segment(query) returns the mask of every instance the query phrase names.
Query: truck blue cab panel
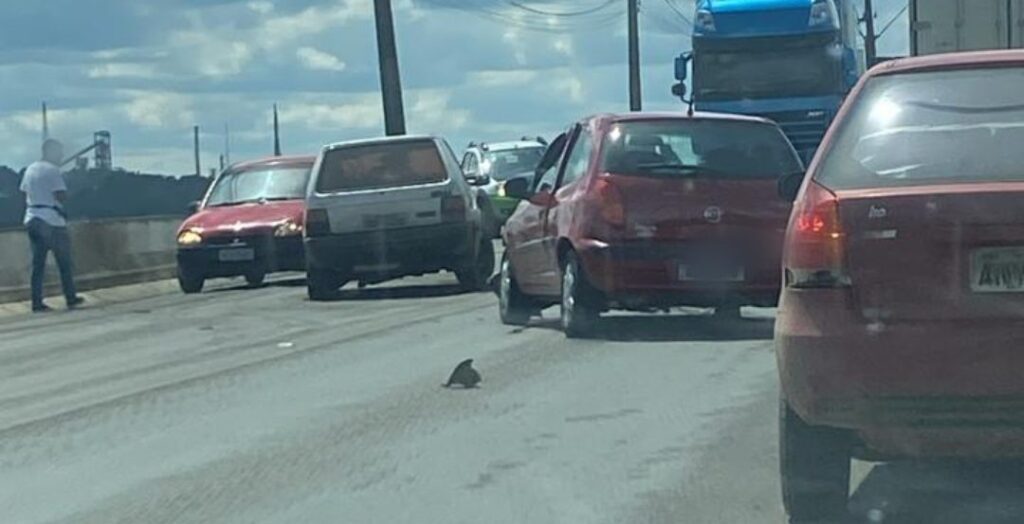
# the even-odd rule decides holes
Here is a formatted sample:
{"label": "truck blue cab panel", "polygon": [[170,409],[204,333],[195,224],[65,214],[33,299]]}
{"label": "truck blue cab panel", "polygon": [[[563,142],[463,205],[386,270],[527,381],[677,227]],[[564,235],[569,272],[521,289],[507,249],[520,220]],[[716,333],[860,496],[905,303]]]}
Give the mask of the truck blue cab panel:
{"label": "truck blue cab panel", "polygon": [[[727,112],[763,116],[779,123],[806,162],[811,158],[844,97],[863,71],[863,53],[858,46],[858,21],[852,0],[699,0],[696,5],[691,52],[681,56],[676,62],[676,78],[681,82],[688,78],[688,69],[692,69],[692,95],[697,110]],[[684,99],[686,90],[676,87],[672,91]]]}

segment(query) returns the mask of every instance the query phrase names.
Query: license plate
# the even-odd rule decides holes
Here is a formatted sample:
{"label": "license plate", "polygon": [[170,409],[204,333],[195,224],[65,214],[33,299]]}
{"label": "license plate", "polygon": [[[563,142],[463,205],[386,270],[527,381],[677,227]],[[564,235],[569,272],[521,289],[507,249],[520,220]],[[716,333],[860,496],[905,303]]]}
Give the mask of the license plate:
{"label": "license plate", "polygon": [[743,267],[734,266],[725,264],[721,265],[692,265],[680,264],[678,267],[678,279],[684,281],[701,281],[724,282],[742,282],[745,278],[745,271]]}
{"label": "license plate", "polygon": [[237,248],[235,249],[224,249],[219,251],[218,256],[219,260],[223,262],[229,262],[252,261],[255,257],[255,251],[251,248]]}
{"label": "license plate", "polygon": [[971,290],[980,293],[1001,293],[1024,292],[1024,247],[1007,247],[1003,248],[983,248],[974,250],[971,254],[970,276]]}
{"label": "license plate", "polygon": [[399,227],[407,225],[408,221],[408,215],[403,213],[392,213],[390,214],[364,215],[362,218],[364,227],[370,228],[393,227]]}

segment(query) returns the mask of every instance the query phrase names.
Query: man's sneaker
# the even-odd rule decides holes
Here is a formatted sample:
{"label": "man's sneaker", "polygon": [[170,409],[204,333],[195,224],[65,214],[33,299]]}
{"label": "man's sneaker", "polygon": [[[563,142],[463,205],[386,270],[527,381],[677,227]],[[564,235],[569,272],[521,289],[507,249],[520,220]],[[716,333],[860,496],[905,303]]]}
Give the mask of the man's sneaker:
{"label": "man's sneaker", "polygon": [[52,308],[51,308],[45,304],[41,304],[37,305],[33,305],[31,310],[35,313],[43,313],[52,311]]}
{"label": "man's sneaker", "polygon": [[85,303],[85,299],[81,296],[77,296],[67,301],[67,305],[68,309],[73,309]]}

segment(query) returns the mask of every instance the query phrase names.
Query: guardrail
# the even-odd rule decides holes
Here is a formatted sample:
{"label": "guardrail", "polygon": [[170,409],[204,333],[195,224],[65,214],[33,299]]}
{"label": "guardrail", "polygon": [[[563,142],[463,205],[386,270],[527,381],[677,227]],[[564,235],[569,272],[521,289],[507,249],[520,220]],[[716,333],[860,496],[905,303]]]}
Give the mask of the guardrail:
{"label": "guardrail", "polygon": [[[108,219],[73,222],[69,224],[77,285],[81,291],[172,277],[175,271],[175,232],[183,217],[160,216],[128,219]],[[0,231],[0,303],[29,299],[29,279],[31,256],[28,237],[23,228],[5,228]],[[49,259],[46,283],[48,295],[59,290],[59,281],[52,255]]]}

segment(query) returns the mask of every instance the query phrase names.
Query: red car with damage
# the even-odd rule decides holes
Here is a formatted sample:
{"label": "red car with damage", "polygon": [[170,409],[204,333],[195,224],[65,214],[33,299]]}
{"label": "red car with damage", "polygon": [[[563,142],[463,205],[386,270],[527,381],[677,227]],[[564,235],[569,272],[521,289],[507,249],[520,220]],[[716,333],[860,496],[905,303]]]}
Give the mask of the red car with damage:
{"label": "red car with damage", "polygon": [[793,148],[778,127],[768,120],[725,114],[631,113],[599,115],[580,121],[552,141],[532,180],[521,178],[508,181],[505,193],[523,200],[508,221],[503,234],[506,249],[499,280],[500,316],[508,324],[521,324],[550,304],[561,303],[561,321],[567,336],[586,336],[594,330],[601,313],[610,309],[648,310],[682,306],[716,307],[721,314],[736,316],[741,305],[775,306],[780,284],[781,241],[791,204],[778,198],[776,188],[779,177],[804,170]]}
{"label": "red car with damage", "polygon": [[195,213],[186,219],[177,232],[177,259],[179,284],[184,293],[199,293],[208,278],[243,276],[251,286],[260,284],[268,273],[279,271],[305,271],[305,264],[302,240],[306,185],[316,157],[310,156],[275,157],[232,165],[220,174],[211,185]]}
{"label": "red car with damage", "polygon": [[898,60],[875,66],[849,95],[804,178],[780,182],[782,196],[796,198],[784,249],[784,285],[774,331],[781,385],[780,426],[781,479],[785,506],[793,519],[826,518],[846,513],[852,457],[875,461],[928,458],[993,459],[1024,457],[1024,96],[1024,51],[1002,51],[931,56]]}

